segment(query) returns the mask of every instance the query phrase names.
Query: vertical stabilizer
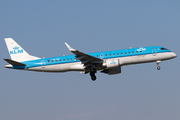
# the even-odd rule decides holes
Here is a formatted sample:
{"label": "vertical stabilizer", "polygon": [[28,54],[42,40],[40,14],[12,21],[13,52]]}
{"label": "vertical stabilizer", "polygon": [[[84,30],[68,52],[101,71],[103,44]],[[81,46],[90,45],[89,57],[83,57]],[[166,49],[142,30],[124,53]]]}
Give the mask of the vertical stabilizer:
{"label": "vertical stabilizer", "polygon": [[24,49],[11,38],[5,38],[5,41],[10,55],[11,59],[19,62],[32,60],[39,59],[40,59],[40,58],[33,56],[29,55]]}

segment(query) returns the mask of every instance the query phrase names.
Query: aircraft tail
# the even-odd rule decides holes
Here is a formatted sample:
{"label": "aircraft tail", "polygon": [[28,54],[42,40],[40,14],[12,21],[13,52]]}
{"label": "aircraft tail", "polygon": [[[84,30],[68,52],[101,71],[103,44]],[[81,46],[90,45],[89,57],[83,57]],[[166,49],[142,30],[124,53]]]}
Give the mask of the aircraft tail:
{"label": "aircraft tail", "polygon": [[32,60],[41,59],[38,57],[32,56],[30,55],[19,45],[11,38],[5,38],[5,40],[9,53],[12,60],[19,62],[27,61]]}

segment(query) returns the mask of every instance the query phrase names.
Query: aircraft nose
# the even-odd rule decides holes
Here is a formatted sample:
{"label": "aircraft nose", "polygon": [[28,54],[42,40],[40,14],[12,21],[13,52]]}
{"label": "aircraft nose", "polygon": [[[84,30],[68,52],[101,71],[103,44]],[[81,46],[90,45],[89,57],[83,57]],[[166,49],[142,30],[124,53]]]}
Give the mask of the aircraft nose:
{"label": "aircraft nose", "polygon": [[172,51],[172,57],[174,58],[178,56],[173,52]]}

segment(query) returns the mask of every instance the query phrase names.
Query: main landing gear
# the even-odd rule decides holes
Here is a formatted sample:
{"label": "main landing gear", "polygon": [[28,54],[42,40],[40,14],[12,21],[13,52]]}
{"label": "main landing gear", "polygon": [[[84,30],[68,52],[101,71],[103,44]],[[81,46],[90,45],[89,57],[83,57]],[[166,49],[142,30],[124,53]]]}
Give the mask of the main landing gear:
{"label": "main landing gear", "polygon": [[95,81],[96,79],[95,72],[93,71],[91,71],[90,74],[92,80]]}
{"label": "main landing gear", "polygon": [[162,62],[160,61],[156,61],[158,71],[159,70],[162,68],[158,65]]}
{"label": "main landing gear", "polygon": [[93,66],[92,64],[91,69],[90,75],[92,80],[95,81],[96,79],[95,72],[96,74],[96,68],[94,64]]}

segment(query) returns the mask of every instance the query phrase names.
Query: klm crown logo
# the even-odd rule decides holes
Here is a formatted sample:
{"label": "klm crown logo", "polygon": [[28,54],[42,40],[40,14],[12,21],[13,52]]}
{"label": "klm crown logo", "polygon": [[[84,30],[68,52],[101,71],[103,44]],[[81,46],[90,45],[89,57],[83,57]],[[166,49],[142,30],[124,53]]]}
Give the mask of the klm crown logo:
{"label": "klm crown logo", "polygon": [[20,48],[16,46],[12,48],[15,50],[18,50]]}
{"label": "klm crown logo", "polygon": [[114,64],[115,65],[117,63],[113,61],[109,64]]}
{"label": "klm crown logo", "polygon": [[11,51],[10,50],[10,54],[16,54],[23,53],[23,52],[22,48],[21,50],[18,49],[20,48],[16,46],[12,48],[14,49]]}
{"label": "klm crown logo", "polygon": [[141,48],[137,49],[137,51],[143,51],[147,49],[145,48]]}

